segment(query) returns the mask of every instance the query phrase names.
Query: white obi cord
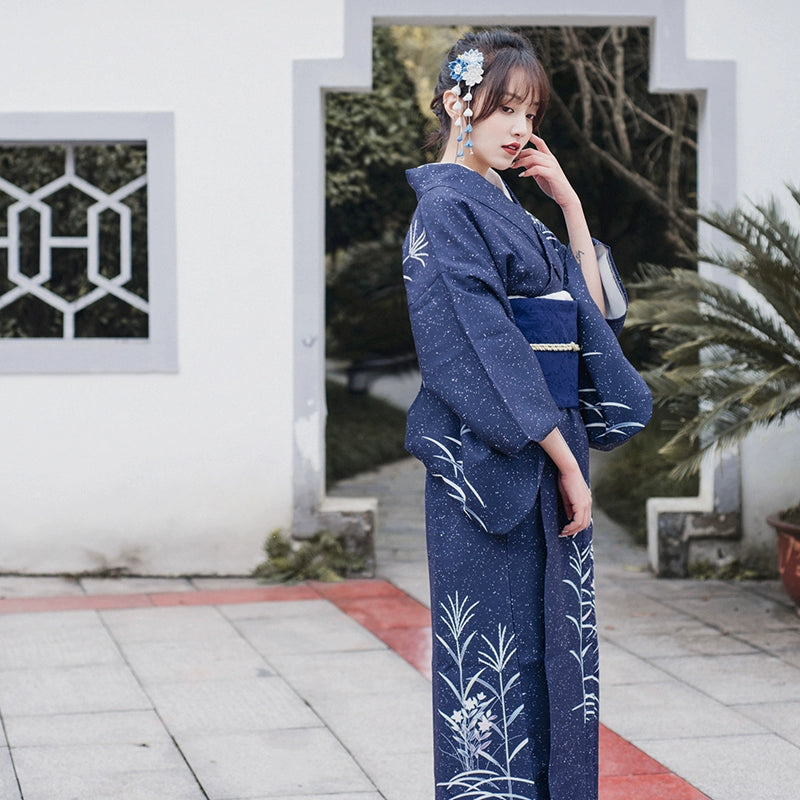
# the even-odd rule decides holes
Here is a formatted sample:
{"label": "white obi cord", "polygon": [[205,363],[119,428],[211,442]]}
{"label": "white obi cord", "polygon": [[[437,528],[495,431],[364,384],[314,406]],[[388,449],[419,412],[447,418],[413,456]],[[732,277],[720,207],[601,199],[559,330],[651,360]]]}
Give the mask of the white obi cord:
{"label": "white obi cord", "polygon": [[[574,299],[566,289],[548,294],[535,296],[539,299],[549,299],[569,301]],[[509,299],[523,299],[529,297],[526,295],[509,295]]]}

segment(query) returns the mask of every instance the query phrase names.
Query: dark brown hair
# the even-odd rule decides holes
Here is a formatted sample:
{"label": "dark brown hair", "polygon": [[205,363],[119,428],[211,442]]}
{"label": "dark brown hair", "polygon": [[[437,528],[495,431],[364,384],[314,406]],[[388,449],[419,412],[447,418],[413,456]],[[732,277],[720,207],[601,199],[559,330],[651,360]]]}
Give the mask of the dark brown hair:
{"label": "dark brown hair", "polygon": [[491,115],[504,101],[512,91],[513,72],[519,70],[526,85],[539,104],[533,122],[533,130],[537,129],[546,111],[550,95],[549,81],[530,41],[524,37],[503,28],[467,34],[455,43],[442,63],[431,106],[440,123],[440,128],[430,136],[426,144],[430,147],[444,148],[450,135],[451,121],[445,109],[443,99],[445,92],[453,88],[456,82],[451,78],[449,64],[464,52],[473,48],[480,50],[484,57],[483,67],[484,73],[482,82],[472,88],[474,115],[472,121],[474,125]]}

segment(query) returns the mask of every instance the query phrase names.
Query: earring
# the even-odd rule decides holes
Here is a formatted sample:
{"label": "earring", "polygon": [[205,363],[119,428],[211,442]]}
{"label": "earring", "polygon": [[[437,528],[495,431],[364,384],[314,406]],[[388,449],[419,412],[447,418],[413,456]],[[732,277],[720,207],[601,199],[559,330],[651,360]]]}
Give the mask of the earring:
{"label": "earring", "polygon": [[[466,152],[471,154],[473,146],[471,135],[473,128],[471,122],[473,114],[470,104],[473,98],[472,88],[481,82],[484,74],[483,67],[484,57],[480,50],[472,49],[463,53],[449,64],[450,76],[456,83],[452,90],[458,99],[452,108],[458,115],[454,121],[455,126],[459,129],[457,140],[459,147],[456,158],[463,158]],[[461,99],[461,83],[462,79],[467,89],[466,94]]]}

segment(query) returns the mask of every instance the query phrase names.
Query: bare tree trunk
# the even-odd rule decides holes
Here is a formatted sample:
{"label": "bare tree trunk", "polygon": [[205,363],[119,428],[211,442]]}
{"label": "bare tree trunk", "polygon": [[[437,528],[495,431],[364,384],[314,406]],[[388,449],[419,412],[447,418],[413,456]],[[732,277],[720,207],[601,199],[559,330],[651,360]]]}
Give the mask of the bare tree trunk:
{"label": "bare tree trunk", "polygon": [[694,222],[690,222],[689,214],[678,207],[671,207],[664,195],[664,188],[628,167],[585,135],[565,104],[556,94],[550,100],[566,123],[573,137],[596,158],[630,186],[647,203],[666,217],[674,227],[677,248],[682,255],[694,255],[696,234]]}
{"label": "bare tree trunk", "polygon": [[587,74],[581,46],[574,28],[570,27],[561,27],[560,32],[567,45],[567,56],[573,68],[580,91],[582,125],[584,133],[587,137],[591,136],[593,126],[592,99],[593,94]]}
{"label": "bare tree trunk", "polygon": [[587,152],[626,184],[650,207],[668,220],[677,250],[683,255],[693,254],[696,246],[696,225],[687,201],[683,165],[685,158],[694,158],[697,148],[694,138],[688,96],[681,94],[650,95],[646,88],[646,78],[649,65],[648,34],[635,28],[611,27],[604,30],[561,27],[552,30],[548,42],[548,52],[552,51],[557,66],[553,77],[569,72],[570,93],[562,97],[555,91],[551,101],[555,111],[565,122],[572,138]]}
{"label": "bare tree trunk", "polygon": [[687,96],[679,93],[675,98],[674,106],[673,135],[671,139],[668,161],[667,186],[667,201],[670,208],[677,209],[680,204],[680,176],[682,160],[682,146],[683,132],[685,127],[688,108]]}
{"label": "bare tree trunk", "polygon": [[613,64],[613,77],[614,95],[612,109],[612,118],[621,159],[624,164],[629,165],[633,163],[632,152],[625,119],[625,111],[630,102],[625,90],[625,44],[627,37],[627,29],[614,26],[611,30],[611,39],[614,57]]}

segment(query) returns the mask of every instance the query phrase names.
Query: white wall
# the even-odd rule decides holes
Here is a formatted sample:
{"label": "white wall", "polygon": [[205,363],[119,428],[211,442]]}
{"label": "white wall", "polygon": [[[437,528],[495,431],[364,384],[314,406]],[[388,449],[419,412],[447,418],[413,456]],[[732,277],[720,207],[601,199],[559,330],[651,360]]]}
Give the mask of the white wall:
{"label": "white wall", "polygon": [[780,191],[786,181],[800,183],[800,163],[797,157],[796,141],[800,128],[800,117],[793,101],[800,64],[800,52],[793,44],[794,35],[800,25],[800,5],[792,0],[768,0],[755,4],[746,0],[686,0],[686,45],[688,58],[737,61],[738,183],[741,195],[759,199],[771,192]]}
{"label": "white wall", "polygon": [[291,127],[292,59],[341,55],[342,4],[325,0],[304,2],[301,26],[293,4],[247,0],[36,0],[2,3],[0,111],[172,111],[175,115],[176,134],[179,373],[172,375],[0,375],[0,416],[3,433],[0,484],[0,571],[56,571],[128,566],[139,572],[243,573],[257,564],[267,532],[291,520],[292,328],[291,160],[302,155],[303,141],[294,141]]}
{"label": "white wall", "polygon": [[[243,573],[259,560],[262,541],[272,527],[289,525],[292,512],[293,332],[292,307],[293,165],[319,133],[292,130],[292,60],[342,57],[344,0],[307,0],[301,5],[263,0],[0,0],[0,70],[4,77],[0,111],[167,111],[175,113],[176,135],[179,371],[172,375],[0,375],[3,456],[0,465],[0,570],[57,571],[126,566],[143,573]],[[687,56],[699,59],[732,59],[738,61],[738,187],[757,198],[793,178],[798,137],[794,77],[800,73],[800,52],[788,45],[800,24],[800,9],[793,0],[773,0],[754,6],[741,0],[687,0]],[[775,484],[760,462],[745,474],[745,497],[766,500]],[[639,4],[626,0],[596,0],[597,10],[666,8],[680,0]],[[481,3],[424,2],[426,13],[450,15]],[[535,12],[527,0],[518,0],[519,16]],[[543,2],[556,16],[570,4]]]}
{"label": "white wall", "polygon": [[[737,182],[741,199],[763,200],[771,194],[778,195],[788,213],[795,206],[783,184],[800,185],[800,159],[796,148],[800,137],[800,117],[794,100],[800,68],[800,50],[792,45],[795,32],[800,29],[800,5],[794,0],[771,0],[758,4],[740,0],[687,0],[687,53],[690,58],[730,59],[737,61],[738,177]],[[742,519],[746,550],[761,548],[768,555],[774,550],[774,533],[764,521],[765,515],[800,501],[800,426],[794,421],[782,426],[753,434],[742,446]]]}

